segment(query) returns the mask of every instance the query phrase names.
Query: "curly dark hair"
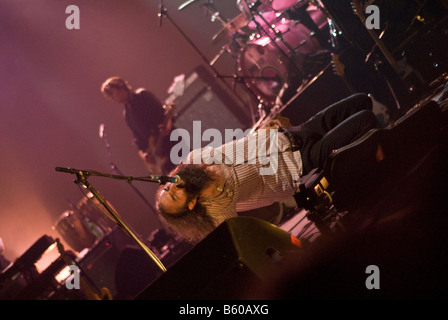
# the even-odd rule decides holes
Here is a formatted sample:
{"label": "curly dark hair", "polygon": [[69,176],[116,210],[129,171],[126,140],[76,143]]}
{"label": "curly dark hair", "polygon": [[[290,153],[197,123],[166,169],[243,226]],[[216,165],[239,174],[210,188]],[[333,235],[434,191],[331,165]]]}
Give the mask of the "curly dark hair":
{"label": "curly dark hair", "polygon": [[[199,198],[193,209],[189,210],[187,206],[184,212],[176,214],[169,214],[160,204],[158,200],[159,196],[163,189],[162,185],[157,192],[156,208],[159,214],[159,219],[169,232],[179,235],[187,241],[192,243],[196,243],[202,239],[214,229],[215,225],[212,218],[207,215],[206,208],[201,204]],[[173,170],[169,175],[178,175],[182,181],[182,185],[177,187],[185,189],[187,196],[187,203],[199,195],[201,191],[215,180],[205,169],[205,165],[181,164]]]}

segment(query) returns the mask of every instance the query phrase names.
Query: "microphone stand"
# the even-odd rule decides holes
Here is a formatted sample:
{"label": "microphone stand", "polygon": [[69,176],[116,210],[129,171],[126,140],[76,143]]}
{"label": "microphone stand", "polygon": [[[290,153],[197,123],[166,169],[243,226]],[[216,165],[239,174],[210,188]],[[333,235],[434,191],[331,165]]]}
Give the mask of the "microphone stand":
{"label": "microphone stand", "polygon": [[[110,148],[110,144],[108,140],[107,135],[104,131],[104,125],[100,125],[100,138],[104,139],[105,146],[107,150],[108,155],[110,162],[110,166],[112,171],[117,173],[120,175],[124,175],[121,171],[116,165],[112,159],[112,154]],[[149,202],[145,197],[134,185],[130,184],[131,187],[145,203],[151,210],[153,214],[157,214],[155,209]]]}
{"label": "microphone stand", "polygon": [[94,197],[98,200],[109,213],[112,217],[115,223],[125,231],[136,243],[155,263],[164,273],[167,270],[163,264],[153,252],[139,239],[123,221],[118,214],[107,202],[97,190],[88,182],[87,178],[91,175],[101,176],[105,177],[109,177],[121,180],[126,180],[130,182],[134,180],[158,182],[153,180],[149,180],[145,177],[141,178],[137,178],[114,175],[105,174],[95,171],[78,170],[69,168],[61,168],[57,167],[55,171],[58,171],[76,174],[77,178],[74,182],[83,187],[91,192]]}

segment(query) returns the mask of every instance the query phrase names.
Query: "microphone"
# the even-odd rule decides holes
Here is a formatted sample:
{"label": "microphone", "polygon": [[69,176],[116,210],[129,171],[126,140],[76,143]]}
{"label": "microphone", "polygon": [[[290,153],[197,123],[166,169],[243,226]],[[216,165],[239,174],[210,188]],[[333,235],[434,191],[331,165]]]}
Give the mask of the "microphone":
{"label": "microphone", "polygon": [[181,178],[177,175],[173,176],[156,176],[152,175],[147,177],[147,180],[157,182],[163,185],[167,183],[167,182],[177,185],[181,182]]}

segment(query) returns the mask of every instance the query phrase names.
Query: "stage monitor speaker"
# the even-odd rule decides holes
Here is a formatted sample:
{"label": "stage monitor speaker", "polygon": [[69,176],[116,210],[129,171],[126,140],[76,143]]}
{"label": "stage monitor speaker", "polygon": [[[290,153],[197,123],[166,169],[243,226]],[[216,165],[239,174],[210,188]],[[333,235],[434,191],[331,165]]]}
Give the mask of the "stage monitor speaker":
{"label": "stage monitor speaker", "polygon": [[[235,96],[235,95],[222,84],[203,66],[197,66],[190,74],[185,77],[185,88],[183,94],[177,98],[169,97],[165,101],[170,101],[174,98],[176,119],[175,122],[175,127],[184,129],[188,131],[191,137],[190,146],[192,146],[193,126],[193,121],[200,121],[200,134],[202,137],[202,132],[208,129],[217,129],[221,133],[222,141],[213,141],[211,146],[218,146],[225,143],[225,129],[239,129],[246,130],[249,126],[249,120],[246,108]],[[202,142],[201,147],[207,146],[210,142]]]}
{"label": "stage monitor speaker", "polygon": [[131,299],[162,273],[162,272],[145,252],[120,228],[116,228],[105,237],[84,256],[78,263],[83,275],[98,289],[105,287],[109,289],[114,299]]}
{"label": "stage monitor speaker", "polygon": [[250,288],[262,288],[271,281],[273,276],[277,275],[288,265],[288,261],[295,261],[301,255],[300,241],[285,231],[263,220],[250,217],[237,217],[225,221],[202,241],[187,253],[176,263],[137,296],[136,300],[168,300],[199,299],[203,300],[214,299],[256,299],[259,291]]}

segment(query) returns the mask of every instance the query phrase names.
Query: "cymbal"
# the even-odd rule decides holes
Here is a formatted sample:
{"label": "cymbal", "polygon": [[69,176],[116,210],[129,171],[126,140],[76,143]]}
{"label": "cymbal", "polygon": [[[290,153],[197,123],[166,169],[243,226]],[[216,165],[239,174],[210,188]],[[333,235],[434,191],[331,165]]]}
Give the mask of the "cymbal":
{"label": "cymbal", "polygon": [[248,20],[246,16],[242,13],[241,13],[230,21],[224,25],[224,27],[217,33],[213,36],[212,40],[212,44],[214,45],[229,38],[235,33],[248,24]]}
{"label": "cymbal", "polygon": [[183,9],[194,2],[198,0],[189,0],[185,2],[178,7],[178,9],[179,11]]}

